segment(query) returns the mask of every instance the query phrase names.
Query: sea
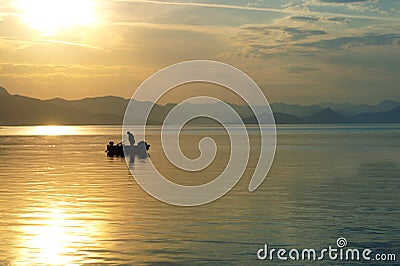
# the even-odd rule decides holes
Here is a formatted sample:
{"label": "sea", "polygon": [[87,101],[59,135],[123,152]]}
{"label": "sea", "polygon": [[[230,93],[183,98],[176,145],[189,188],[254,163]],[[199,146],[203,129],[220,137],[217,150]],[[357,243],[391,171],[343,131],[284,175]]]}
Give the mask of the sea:
{"label": "sea", "polygon": [[[199,141],[205,137],[212,137],[218,149],[215,159],[205,170],[190,172],[180,169],[169,162],[164,153],[160,135],[160,127],[154,126],[148,129],[145,136],[136,135],[137,142],[144,138],[151,145],[148,158],[129,159],[105,156],[106,145],[109,141],[120,142],[123,134],[119,126],[54,126],[0,127],[0,265],[159,265],[163,264],[180,265],[274,265],[280,263],[295,265],[313,264],[320,265],[374,264],[393,265],[400,262],[400,124],[334,125],[277,125],[277,144],[275,158],[267,177],[259,188],[253,192],[248,192],[248,185],[258,161],[260,138],[258,127],[248,127],[251,149],[250,159],[243,176],[234,188],[216,201],[194,207],[179,207],[159,201],[143,190],[129,171],[129,166],[145,170],[153,163],[167,179],[183,185],[205,184],[218,177],[229,159],[230,143],[226,131],[220,127],[194,126],[183,129],[180,139],[181,150],[191,159],[199,156]],[[313,259],[301,258],[302,249],[314,249],[318,252],[329,247],[338,249],[336,258],[325,257]],[[372,250],[368,258],[352,259],[340,258],[340,249]],[[280,259],[276,253],[279,249],[287,251]],[[287,253],[295,249],[300,250],[298,259],[295,252]],[[272,256],[264,256],[266,246],[268,255],[273,248]],[[377,261],[382,257],[389,261]]]}

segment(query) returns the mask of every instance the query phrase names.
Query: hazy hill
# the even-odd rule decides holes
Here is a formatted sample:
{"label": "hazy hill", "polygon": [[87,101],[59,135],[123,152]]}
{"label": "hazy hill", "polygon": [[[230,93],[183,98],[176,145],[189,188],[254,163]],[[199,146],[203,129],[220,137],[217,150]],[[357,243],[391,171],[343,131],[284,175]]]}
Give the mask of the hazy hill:
{"label": "hazy hill", "polygon": [[6,89],[2,87],[0,87],[0,96],[5,96],[10,95]]}
{"label": "hazy hill", "polygon": [[305,106],[293,104],[278,103],[274,103],[272,104],[271,105],[271,109],[272,109],[274,113],[283,113],[291,115],[300,117],[304,117],[310,115],[319,111],[323,108],[317,105]]}
{"label": "hazy hill", "polygon": [[355,105],[348,103],[323,103],[318,105],[322,107],[323,108],[330,108],[345,115],[350,115],[348,116],[356,115],[362,113],[373,113],[389,111],[400,105],[400,102],[389,100],[385,100],[380,103],[375,105],[368,105],[364,104],[360,105]]}
{"label": "hazy hill", "polygon": [[120,124],[122,121],[122,116],[120,115],[113,114],[105,110],[104,105],[100,109],[95,105],[90,105],[80,104],[79,101],[68,101],[59,99],[47,100],[43,100],[17,95],[10,95],[4,88],[0,88],[0,125],[24,125],[47,124]]}
{"label": "hazy hill", "polygon": [[279,124],[300,124],[304,122],[302,119],[294,115],[287,114],[283,113],[274,113],[275,122]]}
{"label": "hazy hill", "polygon": [[398,106],[390,110],[385,112],[371,113],[364,113],[357,115],[352,118],[352,122],[353,121],[364,123],[400,123],[400,106]]}
{"label": "hazy hill", "polygon": [[104,96],[106,97],[86,98],[79,100],[74,100],[72,101],[59,98],[52,99],[43,101],[44,103],[51,104],[64,108],[71,108],[85,112],[90,113],[98,113],[109,114],[119,116],[125,112],[126,107],[129,101],[121,97],[109,96]]}
{"label": "hazy hill", "polygon": [[[274,115],[275,123],[280,124],[300,124],[305,122],[300,118],[296,116],[288,114],[282,113],[274,113]],[[243,118],[243,122],[246,124],[259,124],[254,116],[250,116],[252,117],[247,117]]]}
{"label": "hazy hill", "polygon": [[[6,89],[0,87],[0,125],[26,125],[49,124],[84,124],[91,125],[112,124],[121,125],[128,100],[120,97],[111,96],[88,98],[77,100],[67,100],[58,98],[43,100],[17,95],[10,95]],[[300,105],[279,103],[270,104],[277,124],[309,123],[400,123],[400,103],[395,101],[384,101],[379,104],[371,105],[331,104],[337,106],[338,110],[332,107],[321,108],[327,104],[304,106]],[[227,121],[231,121],[229,114],[223,112],[218,103],[202,104],[187,104],[180,106],[181,114],[189,113],[199,114],[210,110]],[[168,104],[164,106],[158,105],[154,106],[149,118],[150,124],[161,124],[170,110],[176,106],[175,104]],[[250,108],[245,106],[229,104],[239,114],[245,123],[252,124],[256,123],[256,119]],[[131,120],[134,124],[143,114],[140,113],[131,114]],[[254,106],[256,114],[263,114],[266,109],[262,106]],[[135,104],[149,107],[154,104],[148,102],[135,102]],[[210,119],[196,119],[193,123],[209,123]],[[359,112],[355,110],[379,110],[377,111]]]}
{"label": "hazy hill", "polygon": [[345,123],[349,121],[349,118],[335,111],[330,108],[326,108],[324,109],[319,111],[304,118],[303,120],[308,123]]}

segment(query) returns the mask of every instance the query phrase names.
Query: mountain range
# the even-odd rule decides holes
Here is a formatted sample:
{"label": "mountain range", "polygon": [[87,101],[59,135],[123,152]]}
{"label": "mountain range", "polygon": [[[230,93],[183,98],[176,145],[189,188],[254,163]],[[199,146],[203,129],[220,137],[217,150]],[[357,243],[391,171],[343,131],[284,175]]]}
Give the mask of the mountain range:
{"label": "mountain range", "polygon": [[[76,100],[67,100],[59,98],[44,100],[18,95],[12,95],[4,88],[0,87],[0,125],[40,125],[44,124],[73,125],[118,125],[122,124],[124,113],[129,100],[121,97],[111,96],[87,98]],[[313,124],[338,123],[400,123],[400,102],[386,100],[376,105],[355,105],[348,103],[325,103],[305,106],[301,105],[281,103],[274,103],[270,105],[277,124],[302,124],[306,123]],[[197,104],[186,103],[182,107],[184,112],[189,110],[194,113],[200,113],[205,110],[212,110],[229,120],[228,114],[223,113],[217,103]],[[175,107],[175,104],[160,105],[155,104],[148,120],[150,124],[161,124],[170,110]],[[229,104],[240,116],[245,123],[252,124],[257,122],[253,113],[248,106]],[[262,106],[257,106],[253,109],[261,116],[266,109]],[[193,120],[197,123],[210,123],[211,120],[205,118]],[[148,105],[154,105],[149,102],[135,102],[135,104]],[[141,114],[133,114],[133,119],[138,118]],[[231,121],[236,124],[239,121]]]}

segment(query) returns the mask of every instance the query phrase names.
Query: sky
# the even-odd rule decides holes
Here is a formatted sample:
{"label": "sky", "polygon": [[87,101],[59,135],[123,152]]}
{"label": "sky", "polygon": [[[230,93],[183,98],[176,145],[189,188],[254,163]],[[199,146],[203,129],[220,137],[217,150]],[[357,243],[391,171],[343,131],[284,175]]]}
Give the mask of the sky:
{"label": "sky", "polygon": [[326,102],[377,103],[385,99],[400,100],[400,0],[234,0],[230,1],[202,0],[183,1],[131,0],[4,0],[0,2],[0,86],[7,88],[10,93],[30,96],[45,99],[57,97],[72,99],[105,95],[114,95],[129,98],[138,86],[153,73],[172,64],[195,59],[215,60],[230,64],[242,70],[255,80],[270,102],[280,102],[306,104]]}

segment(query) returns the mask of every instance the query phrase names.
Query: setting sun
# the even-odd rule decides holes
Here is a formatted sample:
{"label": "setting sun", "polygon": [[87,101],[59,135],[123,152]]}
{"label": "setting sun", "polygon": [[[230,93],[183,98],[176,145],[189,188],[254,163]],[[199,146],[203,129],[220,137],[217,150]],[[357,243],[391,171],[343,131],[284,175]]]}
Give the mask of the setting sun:
{"label": "setting sun", "polygon": [[29,26],[40,31],[44,35],[53,35],[58,33],[62,30],[74,26],[92,26],[96,21],[96,4],[95,0],[15,0],[15,6],[20,12],[20,17],[23,22]]}

